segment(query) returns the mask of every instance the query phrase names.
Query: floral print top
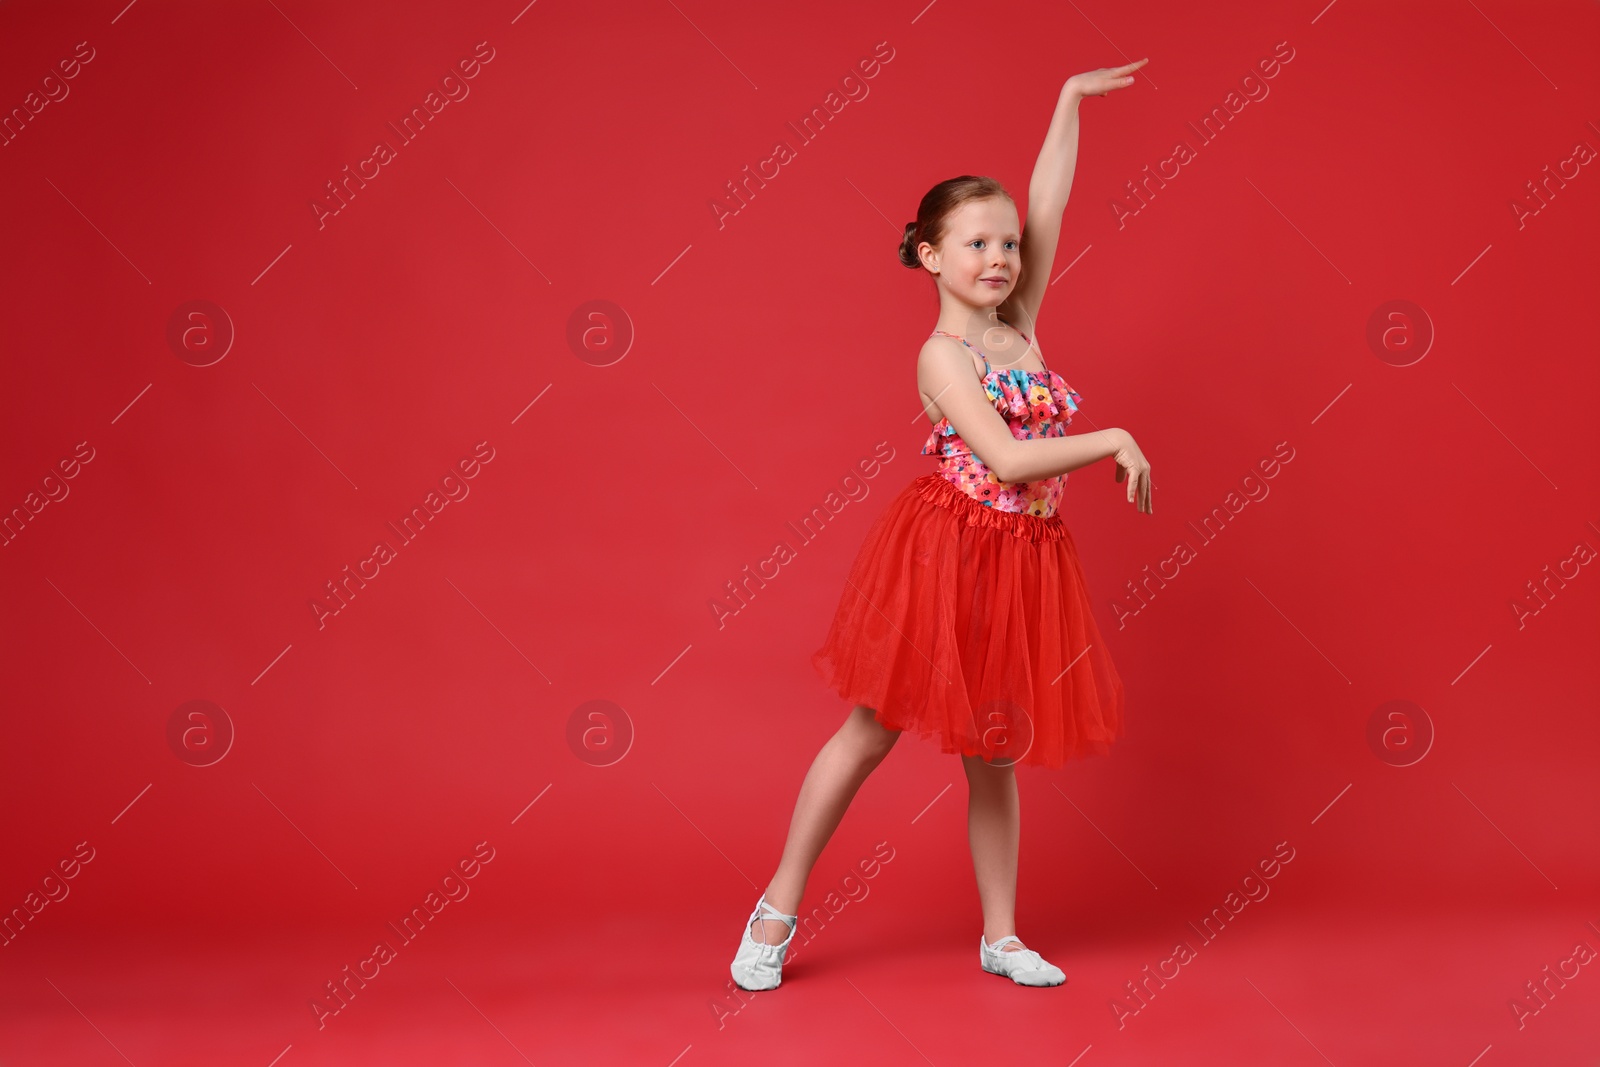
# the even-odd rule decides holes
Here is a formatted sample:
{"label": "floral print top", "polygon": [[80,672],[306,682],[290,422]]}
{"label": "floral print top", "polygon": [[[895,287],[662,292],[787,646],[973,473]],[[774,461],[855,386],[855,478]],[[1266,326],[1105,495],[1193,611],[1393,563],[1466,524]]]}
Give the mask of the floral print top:
{"label": "floral print top", "polygon": [[[1065,488],[1067,473],[1036,482],[1002,483],[964,441],[946,416],[935,423],[920,454],[941,456],[937,473],[982,504],[1006,511],[1046,517],[1056,514]],[[1081,397],[1054,371],[1031,372],[1016,368],[992,370],[984,353],[956,335],[937,330],[933,333],[955,337],[983,357],[985,373],[981,384],[1017,440],[1066,436],[1072,414],[1077,411]]]}

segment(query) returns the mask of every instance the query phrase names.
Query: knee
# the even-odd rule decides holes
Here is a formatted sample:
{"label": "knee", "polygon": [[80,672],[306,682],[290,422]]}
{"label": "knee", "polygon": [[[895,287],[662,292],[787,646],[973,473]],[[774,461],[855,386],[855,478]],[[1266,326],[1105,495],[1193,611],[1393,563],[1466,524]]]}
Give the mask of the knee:
{"label": "knee", "polygon": [[875,764],[883,759],[894,746],[901,732],[884,726],[876,720],[874,710],[858,705],[852,712],[849,731],[853,748],[864,761]]}

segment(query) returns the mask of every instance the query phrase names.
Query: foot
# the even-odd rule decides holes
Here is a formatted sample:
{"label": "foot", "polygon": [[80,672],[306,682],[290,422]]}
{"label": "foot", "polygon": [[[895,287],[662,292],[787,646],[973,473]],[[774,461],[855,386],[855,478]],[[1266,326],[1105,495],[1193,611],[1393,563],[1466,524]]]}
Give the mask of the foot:
{"label": "foot", "polygon": [[775,945],[781,943],[789,936],[790,925],[785,921],[777,919],[765,918],[751,923],[750,930],[751,939],[759,943],[763,943]]}
{"label": "foot", "polygon": [[752,991],[769,990],[780,986],[782,965],[797,926],[798,916],[784,914],[767,902],[763,892],[743,931],[739,948],[730,968],[734,981],[741,988]]}
{"label": "foot", "polygon": [[980,935],[980,963],[986,972],[1010,977],[1016,984],[1027,986],[1056,986],[1066,982],[1064,973],[1057,967],[1045,961],[1037,952],[1026,948],[1015,935],[1006,935],[992,945]]}

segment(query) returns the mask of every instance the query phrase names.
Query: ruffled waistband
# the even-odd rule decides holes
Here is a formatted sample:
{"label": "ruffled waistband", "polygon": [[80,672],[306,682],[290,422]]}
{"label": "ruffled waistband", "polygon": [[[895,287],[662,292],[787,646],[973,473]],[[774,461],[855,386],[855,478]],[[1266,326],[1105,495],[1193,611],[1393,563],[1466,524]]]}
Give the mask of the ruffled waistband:
{"label": "ruffled waistband", "polygon": [[979,502],[936,472],[918,477],[910,484],[923,499],[952,511],[968,525],[994,529],[1037,543],[1061,540],[1069,536],[1068,529],[1059,515],[1039,516],[1004,510]]}

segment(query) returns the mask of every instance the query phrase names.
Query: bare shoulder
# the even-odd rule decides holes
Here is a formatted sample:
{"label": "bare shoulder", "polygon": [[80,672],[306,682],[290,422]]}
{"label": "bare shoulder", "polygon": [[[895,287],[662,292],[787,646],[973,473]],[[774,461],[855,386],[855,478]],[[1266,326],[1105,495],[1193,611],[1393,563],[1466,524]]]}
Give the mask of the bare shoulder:
{"label": "bare shoulder", "polygon": [[917,378],[920,402],[931,421],[936,423],[945,416],[936,403],[938,396],[966,376],[981,380],[984,372],[981,358],[957,340],[941,335],[932,335],[926,339],[920,349],[917,365]]}
{"label": "bare shoulder", "polygon": [[953,377],[969,367],[977,378],[984,374],[982,358],[956,339],[942,335],[934,335],[927,338],[920,348],[917,367],[920,380],[926,371],[940,372]]}

